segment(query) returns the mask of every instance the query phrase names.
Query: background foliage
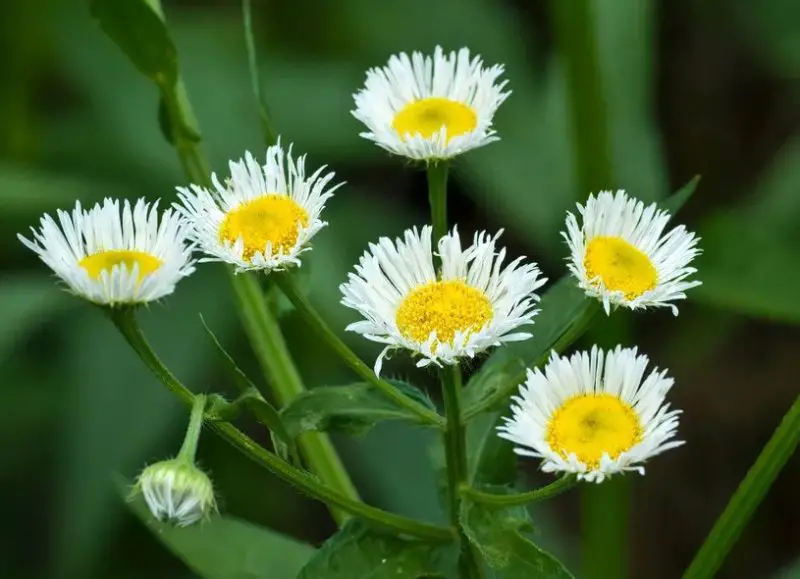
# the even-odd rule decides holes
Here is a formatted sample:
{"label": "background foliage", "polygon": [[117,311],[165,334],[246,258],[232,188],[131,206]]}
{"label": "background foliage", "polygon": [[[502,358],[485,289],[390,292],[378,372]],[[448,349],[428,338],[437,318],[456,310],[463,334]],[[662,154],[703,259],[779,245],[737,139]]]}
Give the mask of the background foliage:
{"label": "background foliage", "polygon": [[[641,198],[656,201],[700,172],[704,178],[682,217],[702,235],[701,286],[675,321],[668,312],[613,317],[586,338],[605,345],[637,343],[677,377],[674,403],[685,410],[681,433],[690,444],[650,465],[647,478],[630,480],[636,507],[630,513],[634,577],[677,577],[796,392],[796,358],[800,312],[800,106],[800,5],[790,0],[710,1],[595,0],[594,6],[613,145],[615,184]],[[11,0],[0,5],[0,220],[0,355],[3,408],[0,478],[3,521],[0,567],[6,577],[83,578],[193,577],[120,503],[111,472],[132,476],[144,463],[174,453],[187,417],[95,310],[55,289],[46,269],[14,238],[46,211],[112,196],[172,199],[183,179],[174,153],[157,125],[157,92],[98,29],[82,0]],[[427,220],[423,174],[408,169],[359,137],[359,124],[348,114],[367,67],[382,63],[394,51],[467,45],[491,62],[505,62],[513,95],[499,111],[496,124],[503,141],[457,161],[451,211],[462,232],[503,227],[512,250],[535,258],[552,280],[562,274],[565,249],[558,235],[566,209],[583,196],[573,175],[562,71],[555,59],[545,3],[486,0],[416,0],[376,3],[365,0],[319,0],[301,11],[294,2],[255,2],[267,97],[281,134],[309,153],[311,165],[330,164],[348,184],[328,207],[329,228],[319,235],[304,267],[314,300],[335,327],[343,328],[351,315],[338,304],[338,285],[369,240]],[[182,70],[215,170],[225,171],[225,161],[262,148],[248,79],[239,3],[208,0],[198,3],[164,2]],[[195,389],[225,390],[228,380],[198,319],[198,312],[249,372],[255,364],[234,315],[222,269],[206,265],[162,305],[151,307],[143,322],[156,348],[174,372]],[[304,556],[334,529],[326,511],[245,461],[208,435],[199,451],[216,482],[226,513],[294,535],[298,544],[257,545],[255,567],[269,567],[275,579],[293,578]],[[436,507],[436,480],[428,459],[428,433],[387,422],[360,439],[339,441],[365,499],[402,513],[427,518]],[[793,577],[800,518],[796,495],[800,466],[796,457],[781,476],[720,576],[735,577]],[[296,356],[316,362],[300,365],[308,384],[347,384],[353,378],[286,307],[283,322]],[[533,514],[543,546],[574,562],[577,509],[568,496]],[[397,359],[389,371],[423,385],[431,379]],[[377,353],[371,345],[346,338],[368,360]],[[269,445],[266,433],[253,426],[252,433]],[[245,538],[248,524],[232,522]]]}

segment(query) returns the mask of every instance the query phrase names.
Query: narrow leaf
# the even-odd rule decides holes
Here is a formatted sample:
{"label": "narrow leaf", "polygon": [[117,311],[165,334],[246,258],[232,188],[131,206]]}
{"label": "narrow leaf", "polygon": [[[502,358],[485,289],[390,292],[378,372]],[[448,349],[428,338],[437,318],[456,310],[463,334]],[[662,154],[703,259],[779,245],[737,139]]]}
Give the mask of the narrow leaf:
{"label": "narrow leaf", "polygon": [[258,109],[260,125],[264,141],[269,146],[276,143],[278,136],[267,107],[265,99],[262,93],[261,84],[257,59],[257,54],[252,22],[252,4],[251,0],[243,0],[242,5],[245,42],[247,51],[249,72],[254,98]]}
{"label": "narrow leaf", "polygon": [[200,319],[204,329],[211,340],[217,353],[236,383],[242,393],[246,393],[257,389],[254,384],[238,366],[233,358],[224,348],[213,332],[206,323],[204,318],[201,313]]}
{"label": "narrow leaf", "polygon": [[[130,509],[165,547],[186,563],[191,570],[204,579],[295,579],[301,568],[311,559],[315,552],[312,547],[282,534],[231,517],[221,516],[212,517],[208,522],[184,528],[177,527],[159,522],[152,517],[140,496],[128,503]],[[127,492],[124,484],[119,484],[120,493],[126,498]]]}
{"label": "narrow leaf", "polygon": [[442,570],[453,563],[453,549],[438,544],[403,539],[395,536],[377,533],[359,520],[351,520],[335,535],[326,542],[298,575],[298,579],[410,579],[444,577]]}
{"label": "narrow leaf", "polygon": [[[284,458],[287,453],[296,457],[296,451],[293,437],[285,425],[278,410],[263,397],[254,384],[240,368],[221,344],[213,332],[206,323],[202,315],[200,315],[202,325],[212,342],[218,354],[242,393],[236,401],[230,404],[237,408],[246,407],[260,423],[267,427],[277,438],[281,444],[273,438],[277,450]],[[215,409],[220,416],[226,416],[235,415],[231,408],[222,408],[218,397],[212,401],[220,407]]]}
{"label": "narrow leaf", "polygon": [[[377,423],[386,420],[406,420],[418,423],[418,417],[399,407],[367,383],[357,383],[353,385],[320,387],[302,394],[281,411],[281,416],[289,433],[294,436],[310,431],[339,431],[354,435],[363,435]],[[398,381],[390,381],[393,385],[419,401],[433,408],[433,404],[423,393],[411,385]]]}
{"label": "narrow leaf", "polygon": [[528,579],[533,577],[552,579],[574,579],[573,575],[554,557],[537,546],[522,533],[532,528],[528,512],[522,507],[504,509],[488,508],[465,500],[462,504],[462,525],[470,541],[479,549],[488,565],[495,571],[497,579]]}
{"label": "narrow leaf", "polygon": [[161,85],[174,86],[178,78],[177,53],[163,20],[145,0],[90,0],[90,11],[108,37],[116,43],[140,72]]}
{"label": "narrow leaf", "polygon": [[701,179],[700,175],[697,175],[680,189],[667,198],[660,202],[659,206],[664,209],[673,214],[677,213],[693,195]]}

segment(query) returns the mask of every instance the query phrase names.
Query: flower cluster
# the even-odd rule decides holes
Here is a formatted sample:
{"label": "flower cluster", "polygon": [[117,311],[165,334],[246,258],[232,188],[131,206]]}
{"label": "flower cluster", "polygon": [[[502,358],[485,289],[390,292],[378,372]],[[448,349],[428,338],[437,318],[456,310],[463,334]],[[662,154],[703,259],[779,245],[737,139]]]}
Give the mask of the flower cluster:
{"label": "flower cluster", "polygon": [[[170,295],[179,281],[194,272],[193,252],[203,252],[200,262],[221,260],[238,271],[273,272],[299,266],[316,233],[327,225],[321,214],[339,186],[325,166],[308,173],[305,159],[279,143],[268,148],[263,163],[247,152],[242,160],[229,162],[229,177],[211,176],[211,188],[198,183],[178,188],[178,202],[164,211],[140,198],[135,204],[108,199],[86,211],[78,201],[72,213],[58,211],[56,220],[46,214],[30,238],[19,238],[43,260],[73,293],[99,305],[113,308],[147,303]],[[521,257],[507,261],[507,250],[499,245],[501,233],[479,232],[463,242],[456,226],[435,240],[430,225],[409,229],[398,239],[381,238],[370,245],[341,287],[341,303],[361,316],[346,329],[385,346],[373,366],[379,375],[385,358],[394,350],[408,350],[420,366],[454,365],[505,343],[529,339],[538,312],[539,290],[547,281],[536,264]],[[631,470],[642,472],[645,460],[682,442],[674,440],[679,414],[664,402],[673,381],[662,371],[647,372],[648,358],[630,347],[604,352],[597,347],[564,358],[554,353],[544,368],[529,370],[499,435],[515,443],[518,454],[542,458],[542,470],[570,472],[587,481],[601,481],[611,474]],[[466,49],[448,53],[437,47],[432,57],[417,53],[392,56],[386,66],[368,71],[364,88],[355,94],[354,116],[368,128],[362,135],[393,154],[434,165],[500,139],[492,125],[495,112],[508,96],[501,66],[487,67]],[[563,235],[569,250],[567,268],[588,297],[600,301],[606,314],[617,308],[668,307],[677,315],[676,302],[700,282],[691,279],[698,238],[682,226],[667,228],[671,216],[655,204],[648,206],[621,191],[603,191],[578,204],[576,213],[567,213]],[[150,503],[163,505],[162,493],[173,493],[186,477],[160,472],[147,472],[140,482]],[[198,503],[211,504],[213,495],[205,491],[161,515],[191,521]]]}

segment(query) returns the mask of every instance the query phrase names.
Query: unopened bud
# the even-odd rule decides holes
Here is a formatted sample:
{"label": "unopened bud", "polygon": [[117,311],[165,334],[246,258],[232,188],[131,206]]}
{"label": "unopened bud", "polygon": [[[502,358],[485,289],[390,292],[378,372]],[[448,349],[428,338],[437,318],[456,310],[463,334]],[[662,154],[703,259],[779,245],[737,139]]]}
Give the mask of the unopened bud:
{"label": "unopened bud", "polygon": [[160,521],[182,526],[189,526],[207,517],[217,510],[212,482],[206,474],[192,463],[179,458],[156,463],[145,468],[138,478],[134,491],[142,494],[153,516]]}

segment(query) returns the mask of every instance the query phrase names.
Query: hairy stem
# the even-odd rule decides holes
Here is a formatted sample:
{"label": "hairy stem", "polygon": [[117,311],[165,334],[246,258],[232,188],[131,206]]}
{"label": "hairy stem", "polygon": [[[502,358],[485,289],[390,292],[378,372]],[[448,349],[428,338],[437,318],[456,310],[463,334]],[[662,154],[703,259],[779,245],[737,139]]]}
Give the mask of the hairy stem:
{"label": "hairy stem", "polygon": [[446,458],[448,495],[451,523],[454,527],[459,528],[460,542],[459,568],[460,576],[466,579],[481,579],[483,575],[482,564],[469,540],[460,528],[461,487],[466,484],[468,476],[465,436],[465,426],[462,420],[461,401],[462,378],[459,365],[444,366],[441,372],[442,378],[441,382],[447,421],[447,428],[444,434],[444,442]]}
{"label": "hairy stem", "polygon": [[528,492],[511,494],[498,494],[481,491],[468,486],[462,486],[461,490],[461,494],[472,501],[486,505],[500,507],[498,508],[532,504],[544,501],[559,495],[575,487],[577,483],[576,477],[567,475],[553,482],[546,486]]}
{"label": "hairy stem", "polygon": [[177,458],[188,463],[194,463],[196,455],[200,434],[202,429],[206,402],[206,396],[202,394],[194,395],[191,410],[189,424],[180,450]]}
{"label": "hairy stem", "polygon": [[[224,422],[212,422],[208,425],[247,457],[311,497],[337,507],[344,512],[363,518],[373,524],[385,529],[425,539],[447,541],[455,537],[455,530],[396,515],[362,503],[318,481],[316,477],[294,467],[262,447],[230,423]],[[154,375],[182,402],[188,406],[193,405],[196,398],[164,365],[149,345],[140,327],[132,309],[115,309],[110,312],[111,319],[128,343]]]}

